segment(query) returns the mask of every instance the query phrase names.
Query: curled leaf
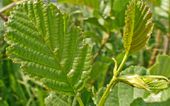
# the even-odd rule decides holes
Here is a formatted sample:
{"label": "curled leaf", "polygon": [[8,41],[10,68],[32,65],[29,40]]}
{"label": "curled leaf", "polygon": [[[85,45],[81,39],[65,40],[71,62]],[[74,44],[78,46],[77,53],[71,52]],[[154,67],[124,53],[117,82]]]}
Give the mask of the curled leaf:
{"label": "curled leaf", "polygon": [[167,78],[163,76],[162,76],[148,75],[150,76],[145,76],[141,77],[142,79],[148,86],[151,91],[157,91],[162,90],[168,88],[169,82],[168,78]]}
{"label": "curled leaf", "polygon": [[138,88],[147,90],[153,92],[157,92],[162,90],[168,88],[169,84],[169,81],[166,77],[162,76],[149,75],[141,76],[136,74],[134,75],[124,75],[119,77],[119,80],[133,86]]}

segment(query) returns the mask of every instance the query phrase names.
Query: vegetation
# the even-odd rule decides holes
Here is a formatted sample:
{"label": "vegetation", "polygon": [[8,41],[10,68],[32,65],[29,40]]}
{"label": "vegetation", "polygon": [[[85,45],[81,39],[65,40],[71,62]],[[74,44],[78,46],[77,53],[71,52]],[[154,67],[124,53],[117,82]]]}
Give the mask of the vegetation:
{"label": "vegetation", "polygon": [[6,0],[1,2],[0,16],[2,19],[0,21],[0,106],[86,106],[167,106],[170,102],[170,79],[170,55],[170,36],[169,32],[170,12],[168,0],[81,0],[59,0],[55,1],[45,0],[38,0],[16,1]]}

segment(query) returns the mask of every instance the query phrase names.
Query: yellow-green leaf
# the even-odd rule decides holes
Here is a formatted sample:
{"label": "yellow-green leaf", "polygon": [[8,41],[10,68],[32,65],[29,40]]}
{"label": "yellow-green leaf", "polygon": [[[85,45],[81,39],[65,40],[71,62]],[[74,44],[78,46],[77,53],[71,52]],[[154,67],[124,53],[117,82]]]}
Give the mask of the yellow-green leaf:
{"label": "yellow-green leaf", "polygon": [[139,50],[144,47],[151,34],[153,27],[152,18],[152,14],[150,10],[147,6],[145,2],[138,0],[131,0],[128,6],[127,7],[125,21],[125,25],[124,29],[123,38],[124,47],[127,52],[134,52]]}
{"label": "yellow-green leaf", "polygon": [[143,89],[154,92],[158,92],[165,89],[169,87],[169,82],[168,78],[167,78],[163,76],[149,75],[141,76],[136,74],[134,75],[126,75],[119,77],[120,81],[124,82],[128,84],[138,88]]}

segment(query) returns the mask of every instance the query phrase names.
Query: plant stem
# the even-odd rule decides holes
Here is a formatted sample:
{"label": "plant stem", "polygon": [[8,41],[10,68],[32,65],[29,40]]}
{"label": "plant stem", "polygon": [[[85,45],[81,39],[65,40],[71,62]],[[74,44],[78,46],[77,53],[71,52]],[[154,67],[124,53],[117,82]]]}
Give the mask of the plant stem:
{"label": "plant stem", "polygon": [[80,96],[76,96],[76,98],[80,106],[84,106],[84,105]]}
{"label": "plant stem", "polygon": [[[123,67],[123,66],[125,63],[127,59],[129,52],[126,52],[122,61],[118,68],[119,69],[114,69],[114,71],[115,71],[113,76],[110,82],[107,86],[107,87],[100,100],[98,106],[104,106],[104,104],[107,98],[112,87],[116,85],[118,83],[118,79],[117,78],[119,75]],[[117,67],[117,63],[115,61],[115,63]]]}
{"label": "plant stem", "polygon": [[116,77],[113,76],[113,77],[109,84],[108,84],[106,89],[99,102],[98,106],[104,106],[104,104],[108,95],[109,95],[110,90],[113,86],[117,84],[118,81]]}
{"label": "plant stem", "polygon": [[128,50],[125,54],[123,59],[120,65],[119,66],[119,67],[116,71],[114,76],[117,77],[118,77],[127,59],[129,53]]}
{"label": "plant stem", "polygon": [[100,55],[102,50],[105,46],[111,36],[111,32],[107,33],[106,33],[102,36],[104,36],[102,39],[101,45],[98,51],[94,56],[93,58],[93,62],[94,62],[96,58]]}

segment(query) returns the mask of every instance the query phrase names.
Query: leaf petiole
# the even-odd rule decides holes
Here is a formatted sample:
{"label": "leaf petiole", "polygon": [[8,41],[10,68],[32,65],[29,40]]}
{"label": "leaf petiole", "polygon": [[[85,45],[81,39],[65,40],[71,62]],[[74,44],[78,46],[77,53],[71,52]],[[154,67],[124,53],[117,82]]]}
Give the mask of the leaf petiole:
{"label": "leaf petiole", "polygon": [[129,54],[129,51],[126,51],[123,59],[117,70],[115,71],[114,76],[117,77],[118,77],[127,59]]}
{"label": "leaf petiole", "polygon": [[117,69],[117,63],[115,59],[113,57],[113,59],[115,63],[114,74],[111,80],[107,86],[107,87],[100,100],[98,106],[104,106],[104,104],[107,98],[112,87],[116,85],[118,83],[118,79],[117,78],[119,75],[127,59],[129,53],[128,50],[125,54],[123,59],[121,63]]}
{"label": "leaf petiole", "polygon": [[80,106],[84,106],[83,102],[80,96],[78,95],[77,94],[76,98]]}

